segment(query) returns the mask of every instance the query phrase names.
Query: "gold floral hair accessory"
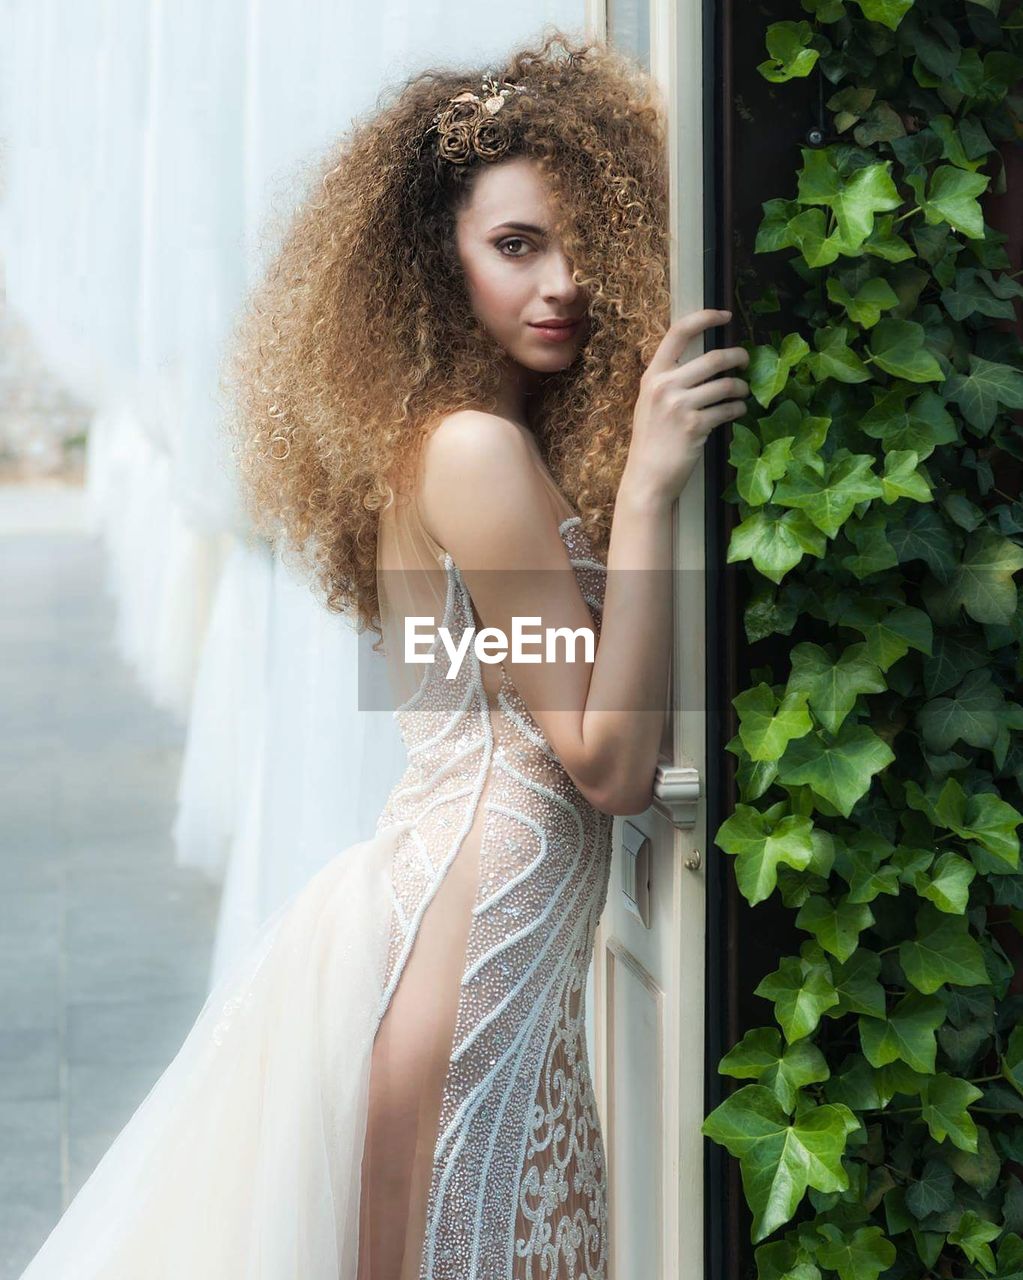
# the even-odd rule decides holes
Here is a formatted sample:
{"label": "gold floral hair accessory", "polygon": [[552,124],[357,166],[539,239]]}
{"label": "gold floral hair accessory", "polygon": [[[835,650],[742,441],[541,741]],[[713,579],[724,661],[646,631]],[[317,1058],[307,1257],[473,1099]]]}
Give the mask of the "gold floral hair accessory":
{"label": "gold floral hair accessory", "polygon": [[488,75],[483,78],[480,92],[464,91],[456,95],[436,114],[427,134],[436,130],[438,137],[437,149],[441,157],[454,164],[461,165],[468,163],[474,154],[484,161],[494,161],[508,149],[512,135],[506,122],[497,117],[512,93],[525,91],[525,86],[495,79]]}

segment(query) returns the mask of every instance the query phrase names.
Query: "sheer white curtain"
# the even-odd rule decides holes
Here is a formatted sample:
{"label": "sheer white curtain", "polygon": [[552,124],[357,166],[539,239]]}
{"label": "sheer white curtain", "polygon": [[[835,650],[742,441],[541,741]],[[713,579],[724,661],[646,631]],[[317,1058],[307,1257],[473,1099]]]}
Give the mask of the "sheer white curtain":
{"label": "sheer white curtain", "polygon": [[175,834],[179,859],[225,882],[211,982],[279,903],[341,848],[370,834],[379,808],[404,759],[390,715],[356,709],[356,633],[346,620],[330,614],[245,528],[220,417],[218,373],[228,329],[246,288],[263,269],[261,236],[270,212],[286,211],[299,196],[298,169],[373,106],[381,89],[430,64],[499,61],[513,44],[537,35],[547,21],[581,33],[586,0],[529,0],[494,10],[466,0],[173,0],[0,0],[4,18],[2,112],[6,174],[0,209],[0,239],[10,304],[29,324],[55,373],[96,407],[89,442],[88,486],[91,510],[108,552],[109,585],[117,604],[119,646],[155,700],[188,721]]}

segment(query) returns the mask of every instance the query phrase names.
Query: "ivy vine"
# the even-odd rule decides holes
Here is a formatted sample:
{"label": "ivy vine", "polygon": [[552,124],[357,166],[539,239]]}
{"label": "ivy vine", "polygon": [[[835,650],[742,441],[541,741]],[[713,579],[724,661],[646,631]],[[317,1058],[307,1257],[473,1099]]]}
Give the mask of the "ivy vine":
{"label": "ivy vine", "polygon": [[755,683],[735,697],[738,806],[715,834],[751,907],[777,893],[807,939],[755,988],[774,1007],[774,1025],[749,1030],[718,1066],[741,1083],[705,1120],[703,1132],[739,1159],[760,1280],[873,1280],[877,1277],[1023,1277],[1023,995],[1014,992],[1013,939],[1023,932],[1023,886],[1018,829],[1023,821],[1023,602],[1016,578],[1022,568],[1023,351],[1013,329],[1015,300],[1023,296],[1000,233],[984,222],[979,196],[1006,190],[1000,143],[1023,140],[1023,8],[988,0],[801,0],[807,19],[770,24],[760,74],[777,84],[813,74],[826,89],[831,132],[803,151],[795,195],[765,202],[755,252],[786,253],[798,279],[788,301],[794,332],[756,333],[782,305],[774,289],[741,308],[750,333],[751,414],[733,429],[727,499],[739,508],[727,561],[741,564],[748,591],[744,617]]}

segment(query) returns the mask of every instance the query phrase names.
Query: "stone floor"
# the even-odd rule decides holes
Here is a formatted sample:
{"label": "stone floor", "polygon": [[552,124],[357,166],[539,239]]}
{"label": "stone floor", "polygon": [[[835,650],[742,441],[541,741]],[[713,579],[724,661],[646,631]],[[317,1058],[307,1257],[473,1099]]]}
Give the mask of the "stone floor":
{"label": "stone floor", "polygon": [[152,706],[112,647],[114,605],[102,587],[102,549],[84,527],[80,491],[64,487],[0,486],[0,887],[0,1280],[16,1280],[91,1170],[175,1053],[204,1002],[219,892],[196,872],[175,866],[170,832],[183,738],[182,726]]}

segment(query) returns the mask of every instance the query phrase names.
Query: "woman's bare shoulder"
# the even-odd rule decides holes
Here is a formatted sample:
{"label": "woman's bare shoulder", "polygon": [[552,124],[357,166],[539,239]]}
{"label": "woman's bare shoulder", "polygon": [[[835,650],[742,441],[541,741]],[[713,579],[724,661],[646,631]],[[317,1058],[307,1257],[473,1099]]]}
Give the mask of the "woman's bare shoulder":
{"label": "woman's bare shoulder", "polygon": [[525,428],[501,415],[474,408],[464,408],[443,415],[429,431],[423,447],[424,471],[429,468],[435,481],[441,472],[460,471],[470,467],[485,465],[492,460],[508,462],[520,457],[530,459],[531,449]]}
{"label": "woman's bare shoulder", "polygon": [[522,526],[542,516],[549,518],[549,502],[526,428],[503,416],[476,409],[460,409],[441,418],[424,444],[419,490],[420,514],[427,529],[437,542],[451,550],[455,543],[464,549],[477,538],[486,539],[489,531],[511,533],[511,526]]}

